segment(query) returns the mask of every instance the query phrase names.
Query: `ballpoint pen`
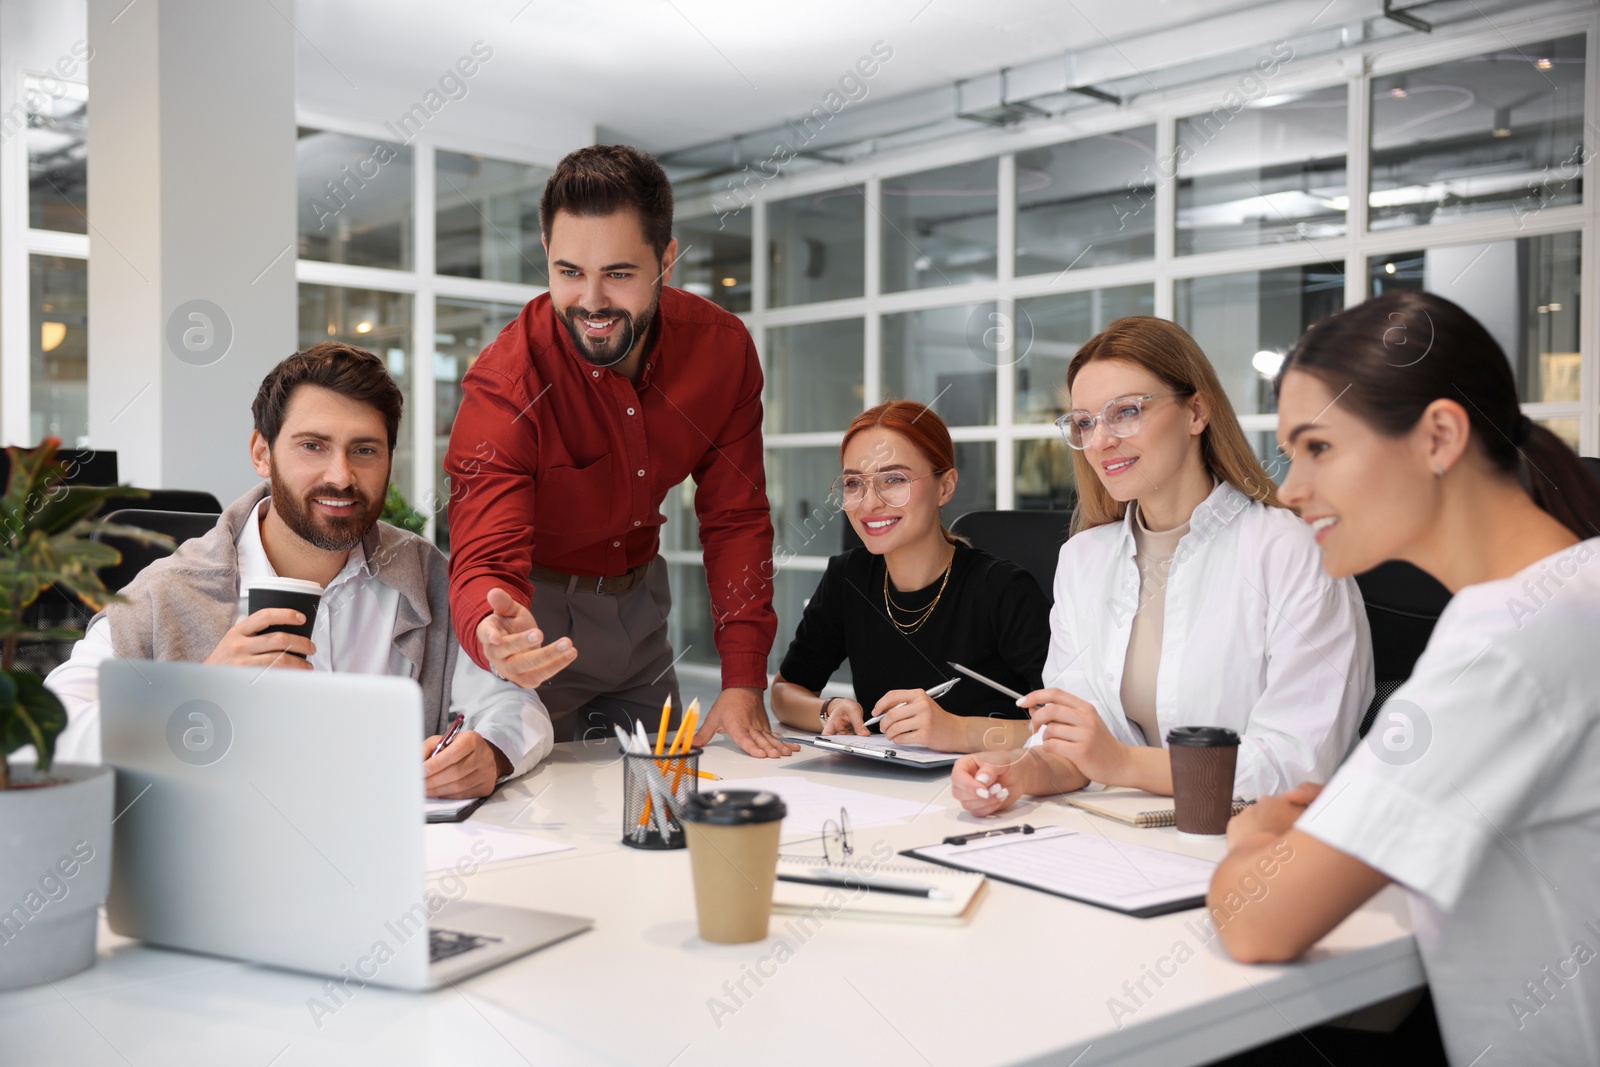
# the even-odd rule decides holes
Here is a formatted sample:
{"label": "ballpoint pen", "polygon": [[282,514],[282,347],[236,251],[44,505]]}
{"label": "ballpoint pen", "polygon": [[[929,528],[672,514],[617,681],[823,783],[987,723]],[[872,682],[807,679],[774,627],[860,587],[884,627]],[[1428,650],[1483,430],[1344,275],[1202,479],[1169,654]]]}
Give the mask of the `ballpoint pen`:
{"label": "ballpoint pen", "polygon": [[1015,833],[1031,834],[1037,831],[1029,824],[1020,824],[1008,827],[988,830],[962,835],[957,835],[944,838],[943,843],[949,845],[964,845],[975,840]]}
{"label": "ballpoint pen", "polygon": [[457,713],[445,733],[428,758],[430,759],[439,754],[453,739],[459,731],[464,722],[464,717],[463,713]]}
{"label": "ballpoint pen", "polygon": [[[936,699],[948,693],[960,680],[956,677],[925,691],[928,697]],[[866,721],[862,726],[869,727],[878,723],[888,713],[887,712],[874,716]],[[901,702],[894,707],[905,706],[908,702]]]}
{"label": "ballpoint pen", "polygon": [[939,900],[949,899],[949,893],[941,888],[911,882],[822,869],[809,869],[805,875],[783,873],[776,876],[778,880],[804,884],[847,889],[860,889]]}

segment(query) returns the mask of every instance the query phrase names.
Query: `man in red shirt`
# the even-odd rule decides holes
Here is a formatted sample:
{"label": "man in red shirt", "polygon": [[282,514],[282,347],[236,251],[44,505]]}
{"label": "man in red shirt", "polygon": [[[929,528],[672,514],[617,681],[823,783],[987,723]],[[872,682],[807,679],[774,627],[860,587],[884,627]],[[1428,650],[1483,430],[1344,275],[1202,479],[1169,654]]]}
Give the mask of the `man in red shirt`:
{"label": "man in red shirt", "polygon": [[445,461],[450,480],[451,614],[462,646],[480,664],[527,688],[539,687],[559,741],[611,735],[611,724],[656,726],[662,701],[678,692],[666,620],[671,605],[665,563],[657,554],[665,493],[692,475],[723,689],[701,722],[696,744],[725,732],[752,756],[782,756],[796,750],[772,735],[763,700],[767,659],[777,627],[771,599],[773,533],[765,489],[760,368],[752,340],[739,318],[688,292],[668,287],[678,248],[671,237],[672,190],[655,158],[625,146],[593,146],[568,154],[548,181],[540,203],[541,228],[551,270],[549,292],[533,300],[479,356],[466,375]]}

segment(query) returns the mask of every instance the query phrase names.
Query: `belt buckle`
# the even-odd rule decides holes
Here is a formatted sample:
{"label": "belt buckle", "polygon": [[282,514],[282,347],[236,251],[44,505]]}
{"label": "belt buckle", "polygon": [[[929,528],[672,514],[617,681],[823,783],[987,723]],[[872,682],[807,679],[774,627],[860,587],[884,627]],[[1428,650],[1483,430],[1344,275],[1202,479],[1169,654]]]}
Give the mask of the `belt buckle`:
{"label": "belt buckle", "polygon": [[608,593],[605,587],[607,580],[607,576],[598,576],[595,580],[593,591],[596,595],[613,595]]}

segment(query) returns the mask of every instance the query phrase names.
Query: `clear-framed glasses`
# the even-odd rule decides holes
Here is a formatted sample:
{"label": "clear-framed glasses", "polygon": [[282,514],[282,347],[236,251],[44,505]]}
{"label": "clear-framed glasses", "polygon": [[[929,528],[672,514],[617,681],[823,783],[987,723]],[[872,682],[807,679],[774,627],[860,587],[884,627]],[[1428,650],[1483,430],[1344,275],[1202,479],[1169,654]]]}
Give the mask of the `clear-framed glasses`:
{"label": "clear-framed glasses", "polygon": [[853,844],[847,810],[842,807],[837,821],[830,819],[823,824],[823,834],[813,837],[803,838],[785,844],[783,855],[791,858],[816,859],[814,855],[793,855],[787,850],[793,845],[821,841],[824,860],[827,866],[847,866],[853,855]]}
{"label": "clear-framed glasses", "polygon": [[835,479],[831,486],[831,497],[843,510],[852,511],[860,507],[865,500],[869,485],[884,504],[891,507],[904,506],[909,499],[912,483],[942,472],[936,471],[914,477],[903,471],[889,471],[873,474],[847,474]]}
{"label": "clear-framed glasses", "polygon": [[1098,414],[1081,409],[1072,410],[1056,419],[1055,424],[1070,447],[1077,450],[1085,449],[1094,432],[1096,421],[1102,423],[1109,434],[1118,438],[1131,437],[1140,430],[1143,403],[1158,398],[1190,395],[1194,390],[1183,390],[1160,394],[1133,395],[1114,398],[1106,402]]}

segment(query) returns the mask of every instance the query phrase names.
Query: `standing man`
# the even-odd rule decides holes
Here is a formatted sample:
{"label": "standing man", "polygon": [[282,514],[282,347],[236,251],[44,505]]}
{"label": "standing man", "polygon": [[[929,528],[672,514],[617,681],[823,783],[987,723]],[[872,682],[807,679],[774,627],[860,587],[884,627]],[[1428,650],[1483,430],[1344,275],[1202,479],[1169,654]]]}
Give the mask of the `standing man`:
{"label": "standing man", "polygon": [[670,595],[665,562],[657,555],[665,494],[692,474],[723,689],[702,722],[696,744],[725,732],[750,755],[777,757],[796,750],[772,735],[763,700],[767,660],[777,625],[771,602],[772,529],[765,489],[762,436],[762,376],[752,340],[740,319],[699,297],[668,286],[676,259],[670,183],[653,157],[625,145],[579,149],[561,161],[540,198],[541,229],[550,268],[550,291],[531,301],[482,353],[467,374],[444,465],[450,480],[451,614],[463,646],[478,663],[529,689],[538,686],[559,740],[611,735],[611,723],[656,725],[662,701],[678,689],[667,632]]}

